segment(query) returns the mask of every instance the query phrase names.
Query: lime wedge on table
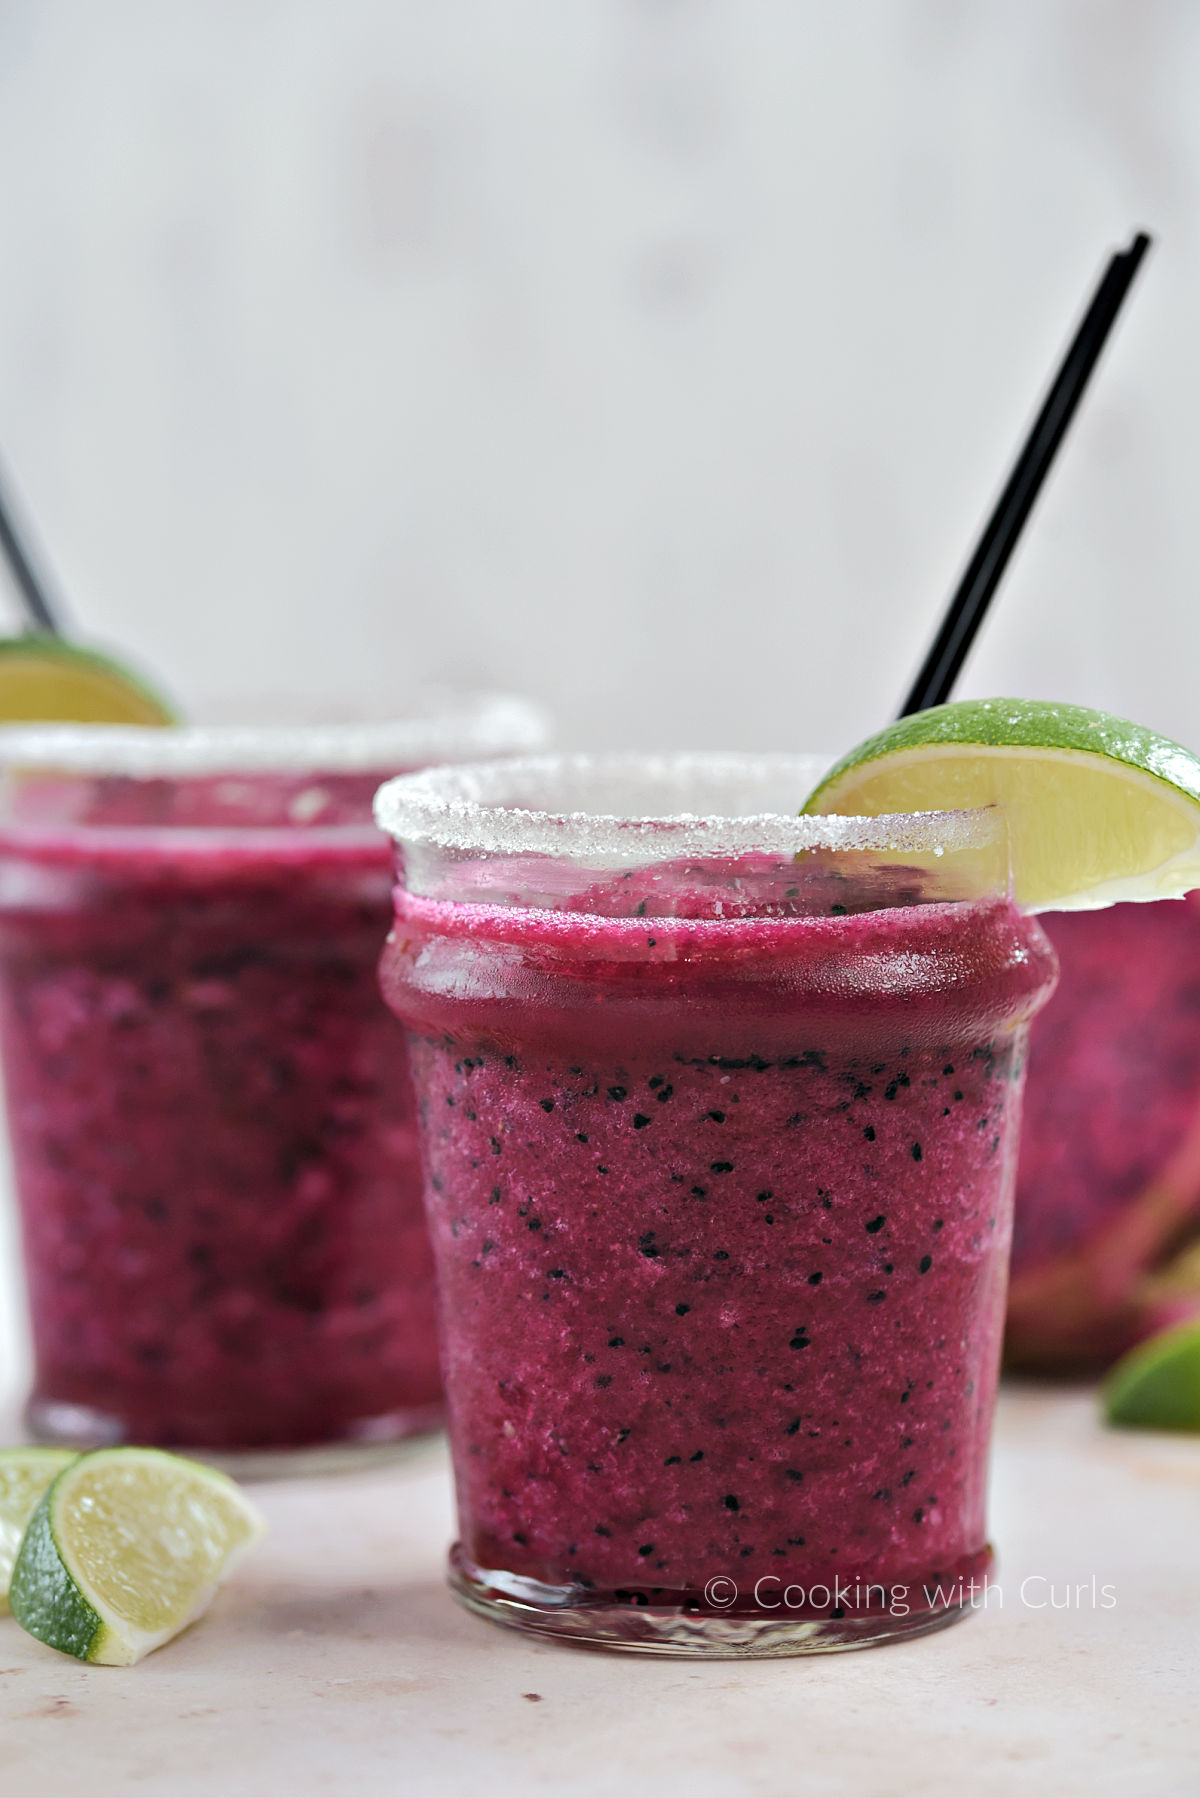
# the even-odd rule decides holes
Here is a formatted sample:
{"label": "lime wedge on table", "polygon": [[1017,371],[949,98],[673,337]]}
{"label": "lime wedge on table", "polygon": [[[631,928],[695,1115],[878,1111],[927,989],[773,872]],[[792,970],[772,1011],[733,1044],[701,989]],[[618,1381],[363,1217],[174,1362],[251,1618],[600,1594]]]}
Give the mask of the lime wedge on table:
{"label": "lime wedge on table", "polygon": [[1200,1322],[1193,1320],[1146,1339],[1122,1358],[1110,1372],[1101,1391],[1105,1414],[1110,1423],[1155,1429],[1200,1432]]}
{"label": "lime wedge on table", "polygon": [[0,1450],[0,1614],[7,1612],[9,1581],[19,1545],[29,1519],[50,1482],[75,1456],[75,1451],[40,1447],[20,1447]]}
{"label": "lime wedge on table", "polygon": [[1108,713],[1039,701],[996,699],[953,703],[905,717],[852,750],[827,774],[803,807],[805,813],[863,815],[1001,806],[1009,824],[1015,900],[1031,911],[1088,909],[1125,901],[1178,897],[1200,885],[1200,759],[1179,745]]}
{"label": "lime wedge on table", "polygon": [[0,640],[0,722],[63,722],[164,725],[174,722],[172,710],[141,679],[100,653],[53,637],[27,636]]}
{"label": "lime wedge on table", "polygon": [[219,1582],[260,1537],[264,1526],[257,1511],[227,1476],[179,1457],[151,1449],[116,1448],[80,1455],[58,1474],[37,1505],[20,1544],[10,1586],[11,1610],[17,1622],[42,1642],[82,1660],[129,1666],[180,1632],[206,1609]]}

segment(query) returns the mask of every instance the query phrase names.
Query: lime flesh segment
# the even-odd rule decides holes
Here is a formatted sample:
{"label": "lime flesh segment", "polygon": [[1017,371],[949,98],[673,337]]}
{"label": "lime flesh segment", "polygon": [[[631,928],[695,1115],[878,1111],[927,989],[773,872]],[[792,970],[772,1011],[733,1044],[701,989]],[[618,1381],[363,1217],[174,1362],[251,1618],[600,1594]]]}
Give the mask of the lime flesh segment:
{"label": "lime flesh segment", "polygon": [[8,1587],[20,1542],[30,1518],[43,1494],[56,1475],[76,1457],[72,1450],[37,1447],[18,1447],[0,1450],[0,1615],[8,1611]]}
{"label": "lime flesh segment", "polygon": [[1004,699],[957,702],[904,718],[851,751],[829,773],[803,806],[804,813],[864,815],[1000,806],[1006,815],[1011,843],[1014,899],[1030,911],[1090,909],[1123,901],[1178,897],[1200,885],[1200,759],[1181,746],[1120,718],[1082,707]]}
{"label": "lime flesh segment", "polygon": [[1200,1432],[1200,1322],[1193,1321],[1174,1327],[1139,1344],[1117,1363],[1106,1380],[1101,1395],[1109,1423],[1141,1428]]}
{"label": "lime flesh segment", "polygon": [[19,1624],[44,1643],[85,1661],[130,1666],[183,1630],[206,1610],[220,1581],[262,1536],[263,1520],[233,1482],[222,1474],[160,1450],[102,1449],[75,1458],[54,1480],[37,1505],[20,1545],[10,1587],[11,1611]]}
{"label": "lime flesh segment", "polygon": [[57,639],[30,636],[0,640],[0,723],[31,722],[106,723],[157,726],[175,723],[174,715],[164,700],[139,678],[98,652]]}

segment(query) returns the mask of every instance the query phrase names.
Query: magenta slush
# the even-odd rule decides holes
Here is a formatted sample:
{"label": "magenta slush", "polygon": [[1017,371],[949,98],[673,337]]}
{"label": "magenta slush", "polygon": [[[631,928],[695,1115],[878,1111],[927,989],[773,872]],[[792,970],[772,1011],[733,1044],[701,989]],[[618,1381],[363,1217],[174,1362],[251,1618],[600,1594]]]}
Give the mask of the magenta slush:
{"label": "magenta slush", "polygon": [[105,850],[92,834],[0,842],[11,893],[0,906],[0,1012],[10,1125],[21,1209],[37,1370],[29,1415],[41,1433],[220,1449],[286,1447],[398,1433],[436,1421],[440,1402],[428,1247],[421,1210],[410,1093],[401,1034],[375,998],[374,971],[389,909],[387,856],[372,842],[340,847],[297,831],[249,851],[230,839],[190,845],[146,829]]}
{"label": "magenta slush", "polygon": [[1200,893],[1182,901],[1126,905],[1050,918],[1045,926],[1062,964],[1060,984],[1032,1032],[1018,1180],[1008,1341],[1009,1358],[1020,1365],[1047,1369],[1104,1367],[1140,1337],[1198,1310],[1196,1278],[1175,1280],[1164,1269],[1194,1241],[1200,1216]]}
{"label": "magenta slush", "polygon": [[426,1161],[460,1517],[459,1580],[476,1592],[542,1592],[549,1604],[707,1605],[706,1581],[732,1579],[740,1596],[720,1610],[771,1611],[789,1583],[813,1597],[791,1601],[793,1618],[879,1617],[878,1583],[904,1590],[914,1615],[939,1604],[925,1590],[980,1575],[988,1564],[984,1510],[987,1448],[1000,1347],[1025,1022],[1051,984],[1054,960],[1039,930],[1004,903],[916,906],[841,916],[690,918],[616,917],[429,901],[399,892],[395,937],[384,963],[385,992],[409,1028]]}

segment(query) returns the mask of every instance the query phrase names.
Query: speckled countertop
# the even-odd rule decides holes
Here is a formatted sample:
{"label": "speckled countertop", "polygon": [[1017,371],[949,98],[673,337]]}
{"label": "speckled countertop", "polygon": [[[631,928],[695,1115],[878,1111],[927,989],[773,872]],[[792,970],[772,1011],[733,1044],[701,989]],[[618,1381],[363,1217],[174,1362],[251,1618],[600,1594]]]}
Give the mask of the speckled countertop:
{"label": "speckled countertop", "polygon": [[689,1798],[764,1794],[927,1795],[931,1798],[1147,1793],[1193,1797],[1200,1784],[1197,1629],[1200,1601],[1200,1441],[1105,1432],[1086,1393],[1011,1389],[1001,1401],[993,1499],[999,1590],[985,1611],[944,1632],[911,1643],[818,1659],[709,1665],[599,1654],[525,1640],[463,1614],[444,1592],[441,1568],[452,1520],[447,1464],[440,1442],[371,1472],[257,1485],[270,1536],[197,1628],[132,1671],[85,1667],[52,1653],[0,1618],[0,1791],[8,1798],[146,1793],[166,1798],[416,1794],[452,1798],[545,1792],[591,1798],[634,1798],[686,1785]]}

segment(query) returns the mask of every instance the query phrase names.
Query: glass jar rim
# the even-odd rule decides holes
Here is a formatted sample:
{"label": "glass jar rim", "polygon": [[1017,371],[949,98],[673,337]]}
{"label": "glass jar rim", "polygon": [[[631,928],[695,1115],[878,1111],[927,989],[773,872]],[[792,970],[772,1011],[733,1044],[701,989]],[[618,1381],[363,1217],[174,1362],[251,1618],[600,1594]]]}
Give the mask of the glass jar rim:
{"label": "glass jar rim", "polygon": [[515,696],[483,692],[432,690],[418,697],[405,713],[381,722],[160,727],[95,724],[15,724],[0,726],[0,770],[54,771],[65,774],[157,779],[187,779],[221,775],[289,773],[338,774],[368,773],[416,762],[437,763],[541,749],[549,735],[547,718],[535,704]]}
{"label": "glass jar rim", "polygon": [[[375,796],[375,822],[400,845],[487,856],[540,854],[613,863],[684,856],[795,855],[807,850],[905,852],[935,856],[994,844],[1005,826],[996,807],[876,816],[799,815],[798,806],[833,760],[832,756],[707,752],[649,755],[618,753],[538,755],[429,768],[389,780]],[[703,811],[651,804],[626,811],[589,806],[585,797],[620,784],[681,801],[700,787],[734,801],[756,789],[796,792],[794,813],[773,807],[749,810],[741,802]],[[541,782],[565,803],[540,805],[525,803]]]}

